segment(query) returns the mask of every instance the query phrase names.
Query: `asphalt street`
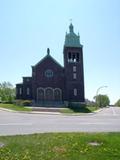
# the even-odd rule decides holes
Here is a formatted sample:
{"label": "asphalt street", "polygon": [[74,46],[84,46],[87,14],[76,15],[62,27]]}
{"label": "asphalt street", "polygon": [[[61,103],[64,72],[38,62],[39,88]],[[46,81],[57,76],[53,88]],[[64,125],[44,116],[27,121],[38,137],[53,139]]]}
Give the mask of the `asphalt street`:
{"label": "asphalt street", "polygon": [[67,115],[62,115],[64,114],[59,115],[45,114],[17,113],[0,110],[0,135],[15,135],[36,133],[53,132],[120,132],[120,107],[108,107],[110,108],[105,108],[101,111],[97,113],[91,114],[87,114],[79,116]]}

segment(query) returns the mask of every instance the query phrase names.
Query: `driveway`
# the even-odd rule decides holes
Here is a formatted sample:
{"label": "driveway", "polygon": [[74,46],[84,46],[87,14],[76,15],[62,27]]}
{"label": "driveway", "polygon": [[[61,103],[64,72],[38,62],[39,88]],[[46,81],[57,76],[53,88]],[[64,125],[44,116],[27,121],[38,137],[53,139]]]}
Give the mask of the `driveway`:
{"label": "driveway", "polygon": [[39,114],[35,114],[17,113],[4,111],[0,110],[0,135],[7,135],[26,134],[36,133],[53,132],[120,132],[120,107],[108,107],[110,108],[105,108],[101,111],[97,113],[92,114],[88,114],[80,116],[75,116],[57,115]]}

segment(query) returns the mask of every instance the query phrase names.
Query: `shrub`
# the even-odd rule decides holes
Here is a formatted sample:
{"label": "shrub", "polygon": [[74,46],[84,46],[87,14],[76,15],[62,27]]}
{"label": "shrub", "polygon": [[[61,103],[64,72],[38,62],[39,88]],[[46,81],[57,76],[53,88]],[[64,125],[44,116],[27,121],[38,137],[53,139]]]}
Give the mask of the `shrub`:
{"label": "shrub", "polygon": [[15,100],[14,103],[15,105],[22,106],[22,100]]}
{"label": "shrub", "polygon": [[23,100],[22,103],[23,106],[31,106],[32,105],[32,101],[30,100]]}
{"label": "shrub", "polygon": [[77,102],[69,102],[68,106],[70,107],[68,108],[73,108],[86,107],[86,104]]}
{"label": "shrub", "polygon": [[110,100],[108,96],[106,95],[98,95],[95,97],[96,103],[96,105],[99,107],[105,107],[109,105],[110,104]]}
{"label": "shrub", "polygon": [[30,100],[16,100],[15,103],[16,105],[23,106],[31,106],[32,105],[32,101]]}
{"label": "shrub", "polygon": [[87,105],[83,103],[74,102],[70,102],[68,108],[69,108],[75,112],[79,112],[88,113],[91,111],[87,108]]}
{"label": "shrub", "polygon": [[115,104],[115,106],[119,106],[120,108],[120,98]]}

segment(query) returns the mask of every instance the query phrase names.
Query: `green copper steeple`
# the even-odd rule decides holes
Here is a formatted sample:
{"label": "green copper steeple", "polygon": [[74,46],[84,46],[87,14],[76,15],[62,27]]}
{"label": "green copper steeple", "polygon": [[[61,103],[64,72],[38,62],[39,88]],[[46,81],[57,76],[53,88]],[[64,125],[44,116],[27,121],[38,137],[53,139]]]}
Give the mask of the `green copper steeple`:
{"label": "green copper steeple", "polygon": [[69,33],[66,33],[65,42],[64,46],[67,47],[82,47],[81,43],[80,45],[80,40],[79,33],[77,36],[74,32],[74,25],[73,27],[72,22],[69,27]]}
{"label": "green copper steeple", "polygon": [[69,27],[69,29],[70,33],[74,33],[74,29],[72,23],[71,23]]}

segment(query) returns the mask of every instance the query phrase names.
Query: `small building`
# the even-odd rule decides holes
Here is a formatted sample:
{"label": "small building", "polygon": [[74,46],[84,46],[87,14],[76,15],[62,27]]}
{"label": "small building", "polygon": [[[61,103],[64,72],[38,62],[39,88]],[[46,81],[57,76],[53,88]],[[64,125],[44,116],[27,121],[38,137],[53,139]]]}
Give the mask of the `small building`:
{"label": "small building", "polygon": [[69,33],[66,33],[64,46],[63,50],[64,66],[62,66],[51,56],[49,47],[47,50],[47,55],[36,64],[32,67],[32,76],[30,77],[23,77],[23,83],[17,84],[16,85],[16,99],[31,100],[32,100],[34,104],[40,105],[49,104],[61,104],[71,102],[76,102],[80,103],[85,101],[84,94],[84,79],[83,58],[83,44],[82,46],[80,42],[79,33],[78,35],[74,33],[74,28],[72,24],[72,22],[69,27]]}

